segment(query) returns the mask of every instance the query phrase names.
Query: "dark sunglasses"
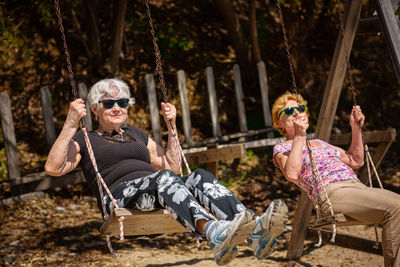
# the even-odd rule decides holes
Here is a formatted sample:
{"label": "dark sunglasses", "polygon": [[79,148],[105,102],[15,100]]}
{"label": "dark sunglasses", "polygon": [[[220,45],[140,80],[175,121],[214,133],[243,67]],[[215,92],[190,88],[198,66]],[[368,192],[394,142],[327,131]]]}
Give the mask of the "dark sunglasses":
{"label": "dark sunglasses", "polygon": [[306,105],[302,104],[304,105],[293,106],[295,107],[289,107],[282,110],[280,112],[278,117],[280,118],[283,112],[284,112],[287,117],[288,115],[288,117],[293,115],[295,110],[295,109],[300,113],[304,113],[306,110]]}
{"label": "dark sunglasses", "polygon": [[116,102],[120,108],[128,108],[129,104],[129,99],[127,98],[122,98],[120,99],[115,100],[113,99],[105,99],[98,101],[98,103],[102,103],[104,109],[112,109],[114,106]]}

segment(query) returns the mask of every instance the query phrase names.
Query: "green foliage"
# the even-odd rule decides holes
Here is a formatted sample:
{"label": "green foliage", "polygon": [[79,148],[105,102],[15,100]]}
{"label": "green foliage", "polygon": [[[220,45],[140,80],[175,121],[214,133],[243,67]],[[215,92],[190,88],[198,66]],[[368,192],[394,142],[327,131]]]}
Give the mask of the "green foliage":
{"label": "green foliage", "polygon": [[54,19],[54,15],[55,11],[53,5],[53,1],[51,0],[42,0],[40,1],[36,1],[35,4],[37,7],[37,11],[39,15],[39,21],[45,25],[48,29]]}
{"label": "green foliage", "polygon": [[167,35],[163,34],[160,34],[160,41],[168,45],[169,48],[186,51],[188,51],[196,47],[195,46],[187,37],[180,37],[176,32],[174,28],[170,27],[168,29],[168,33]]}
{"label": "green foliage", "polygon": [[247,171],[241,171],[239,177],[235,178],[224,179],[220,179],[220,182],[225,186],[228,188],[236,186],[236,185],[241,183],[246,177],[248,173]]}
{"label": "green foliage", "polygon": [[1,45],[0,49],[1,53],[1,57],[2,61],[7,62],[9,61],[12,56],[22,45],[22,41],[17,37],[16,32],[15,26],[11,18],[0,16],[0,41]]}

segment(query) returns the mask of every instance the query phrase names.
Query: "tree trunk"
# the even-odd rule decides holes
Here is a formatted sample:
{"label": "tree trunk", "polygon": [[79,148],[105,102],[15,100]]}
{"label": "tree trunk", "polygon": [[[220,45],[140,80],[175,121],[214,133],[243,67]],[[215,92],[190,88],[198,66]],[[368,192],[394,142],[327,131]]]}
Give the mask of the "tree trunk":
{"label": "tree trunk", "polygon": [[250,55],[248,47],[248,43],[242,30],[238,17],[235,12],[233,8],[232,4],[230,0],[216,0],[217,7],[219,10],[224,20],[224,21],[232,40],[232,45],[236,52],[237,60],[242,69],[246,69],[250,64]]}
{"label": "tree trunk", "polygon": [[125,15],[127,7],[127,0],[118,0],[116,5],[114,14],[113,31],[112,45],[111,50],[110,59],[111,75],[114,76],[118,73],[119,69],[118,67],[119,59],[121,52],[123,37],[124,29]]}
{"label": "tree trunk", "polygon": [[252,58],[255,63],[257,63],[261,61],[261,55],[258,42],[258,38],[256,20],[256,1],[254,0],[249,0],[249,21],[250,35],[250,39],[252,50]]}
{"label": "tree trunk", "polygon": [[89,73],[93,74],[97,74],[99,70],[99,65],[100,67],[103,60],[101,46],[101,42],[98,24],[99,19],[97,10],[98,2],[97,0],[86,0],[87,6],[87,22],[88,28],[87,32],[88,36],[88,44],[90,52],[89,57]]}

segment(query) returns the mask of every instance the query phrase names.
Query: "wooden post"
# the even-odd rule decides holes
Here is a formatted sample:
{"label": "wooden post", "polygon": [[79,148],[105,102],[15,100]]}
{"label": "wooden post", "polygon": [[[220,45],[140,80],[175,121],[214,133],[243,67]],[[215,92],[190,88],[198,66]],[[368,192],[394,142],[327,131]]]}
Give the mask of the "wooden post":
{"label": "wooden post", "polygon": [[10,101],[8,94],[4,93],[0,93],[0,107],[1,123],[4,142],[6,153],[8,173],[8,177],[11,181],[20,178],[19,161],[17,150],[17,146],[14,127],[13,122],[11,106]]}
{"label": "wooden post", "polygon": [[53,113],[51,102],[49,88],[46,86],[44,86],[40,88],[40,93],[42,110],[44,119],[46,138],[48,148],[50,148],[56,139],[55,127],[53,119],[54,118]]}
{"label": "wooden post", "polygon": [[400,30],[399,21],[395,14],[393,10],[394,9],[390,1],[391,0],[376,0],[378,14],[382,25],[386,42],[388,46],[394,68],[399,82],[400,82]]}
{"label": "wooden post", "polygon": [[245,111],[244,96],[242,87],[242,83],[240,71],[240,68],[238,64],[235,64],[233,68],[234,76],[234,82],[235,92],[237,104],[239,121],[240,129],[241,132],[246,132],[248,131]]}
{"label": "wooden post", "polygon": [[393,11],[396,12],[400,5],[400,0],[391,0],[391,4],[393,8]]}
{"label": "wooden post", "polygon": [[[359,19],[363,1],[361,0],[354,0],[349,2],[349,6],[346,8],[346,12],[344,16],[344,37],[339,33],[329,75],[326,86],[320,113],[314,137],[327,141],[329,140],[330,135],[344,78],[346,71],[345,44],[350,54]],[[302,255],[305,237],[305,234],[310,217],[312,208],[312,203],[308,198],[306,193],[302,192],[297,205],[292,235],[288,246],[287,259],[297,259]]]}
{"label": "wooden post", "polygon": [[[259,81],[261,92],[262,103],[264,119],[264,124],[266,128],[272,128],[272,124],[271,109],[269,103],[269,99],[268,94],[269,88],[268,84],[267,75],[265,64],[263,61],[261,61],[257,63]],[[268,138],[273,138],[274,136],[273,132],[268,132],[267,135]]]}
{"label": "wooden post", "polygon": [[221,136],[220,125],[219,121],[218,106],[216,93],[215,88],[215,81],[214,77],[213,68],[209,66],[209,67],[206,68],[207,88],[208,88],[209,100],[211,117],[213,133],[213,137],[217,137]]}
{"label": "wooden post", "polygon": [[178,86],[182,108],[183,125],[185,138],[185,143],[191,146],[193,143],[192,138],[190,114],[189,103],[187,93],[187,89],[186,85],[185,74],[183,70],[179,70],[177,73]]}
{"label": "wooden post", "polygon": [[79,97],[83,99],[85,101],[86,111],[85,121],[86,127],[88,131],[92,131],[93,129],[92,119],[91,114],[91,109],[87,99],[88,92],[87,87],[85,83],[79,83],[78,86],[79,93]]}
{"label": "wooden post", "polygon": [[153,74],[146,74],[145,77],[146,84],[148,97],[149,105],[151,120],[152,130],[154,139],[157,143],[161,145],[162,143],[162,139],[160,125],[159,113],[158,104],[156,93],[156,89],[155,85],[154,76]]}

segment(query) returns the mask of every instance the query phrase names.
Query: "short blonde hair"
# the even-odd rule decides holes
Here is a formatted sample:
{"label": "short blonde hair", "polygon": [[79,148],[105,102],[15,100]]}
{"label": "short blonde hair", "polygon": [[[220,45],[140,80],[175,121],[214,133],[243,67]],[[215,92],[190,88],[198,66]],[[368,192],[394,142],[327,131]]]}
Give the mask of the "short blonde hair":
{"label": "short blonde hair", "polygon": [[[303,99],[303,97],[299,94],[295,94],[287,91],[276,99],[273,105],[272,110],[273,127],[277,129],[283,136],[287,136],[286,135],[285,129],[279,128],[279,115],[280,111],[284,108],[289,100],[293,100],[298,102],[298,104],[303,105],[301,104],[307,105],[307,101]],[[308,110],[306,110],[306,114],[308,115]]]}

